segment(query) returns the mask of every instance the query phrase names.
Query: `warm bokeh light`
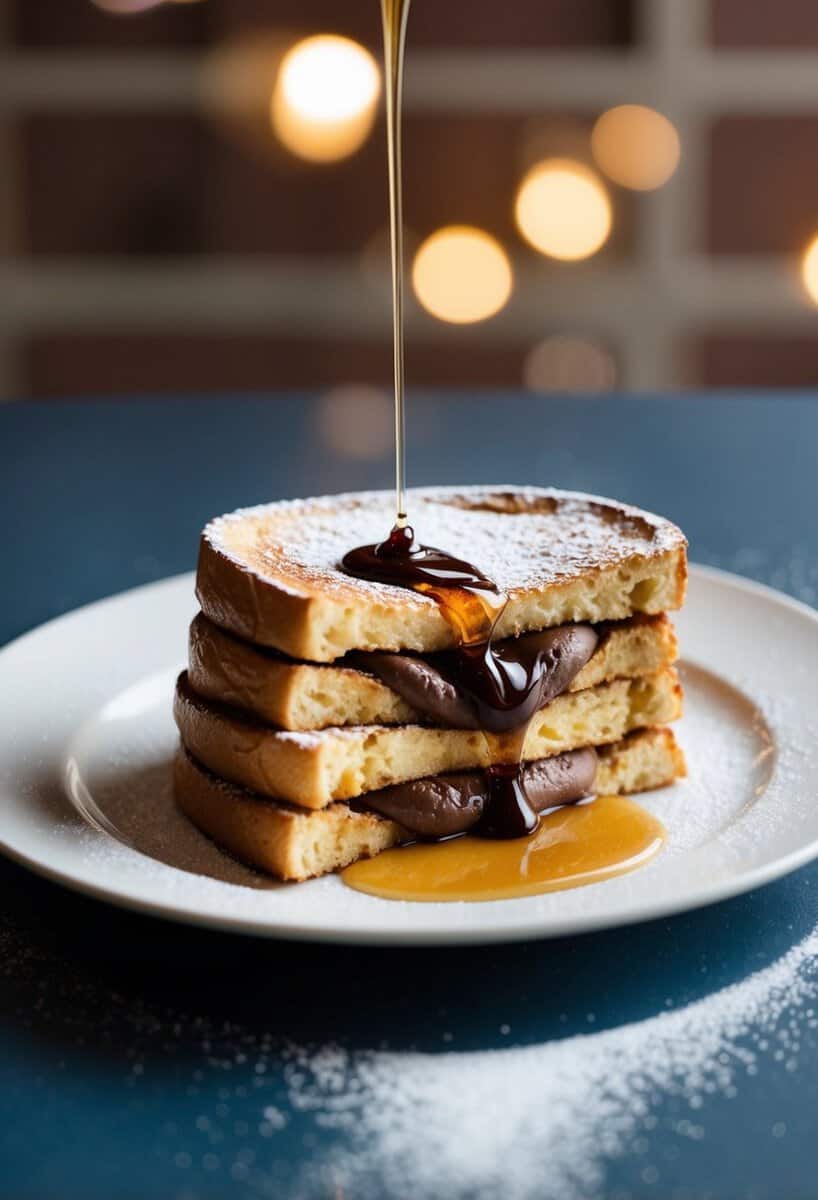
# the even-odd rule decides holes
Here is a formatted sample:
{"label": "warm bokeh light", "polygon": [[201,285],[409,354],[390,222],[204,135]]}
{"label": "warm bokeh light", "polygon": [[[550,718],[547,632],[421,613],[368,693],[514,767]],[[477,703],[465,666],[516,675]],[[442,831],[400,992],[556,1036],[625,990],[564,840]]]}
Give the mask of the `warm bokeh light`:
{"label": "warm bokeh light", "polygon": [[614,182],[630,189],[646,191],[659,188],[669,180],[678,166],[681,151],[679,135],[671,121],[656,110],[642,105],[629,104],[613,108],[603,113],[596,122],[591,137],[592,152],[598,166]]}
{"label": "warm bokeh light", "polygon": [[513,275],[508,255],[497,240],[481,229],[468,226],[449,226],[440,229],[425,240],[414,257],[412,275],[414,290],[422,306],[440,320],[455,323],[473,323],[489,318],[505,305],[512,291]]}
{"label": "warm bokeh light", "polygon": [[165,4],[187,4],[199,2],[199,0],[91,0],[92,4],[99,9],[110,14],[123,15],[138,14],[161,6]]}
{"label": "warm bokeh light", "polygon": [[808,244],[802,256],[802,278],[804,286],[811,300],[818,306],[818,234],[816,234]]}
{"label": "warm bokeh light", "polygon": [[392,447],[394,432],[394,419],[392,397],[385,391],[365,384],[352,384],[335,387],[326,392],[320,400],[316,419],[317,431],[324,444],[335,453],[355,460],[374,460],[383,456]]}
{"label": "warm bokeh light", "polygon": [[279,70],[271,102],[271,120],[276,134],[287,148],[298,156],[311,161],[324,162],[339,160],[355,152],[365,141],[373,126],[380,87],[380,76],[377,64],[369,51],[353,40],[335,35],[317,35],[298,42],[286,53]]}
{"label": "warm bokeh light", "polygon": [[110,14],[125,15],[140,13],[160,6],[164,0],[92,0],[93,5],[99,9]]}
{"label": "warm bokeh light", "polygon": [[586,258],[597,252],[609,237],[612,221],[611,205],[606,188],[593,170],[574,160],[554,158],[546,160],[534,166],[522,181],[515,201],[515,216],[520,231],[529,243],[542,253],[561,260],[572,261]]}
{"label": "warm bokeh light", "polygon": [[523,383],[527,389],[539,392],[574,392],[595,393],[609,391],[616,385],[617,369],[614,357],[606,346],[586,336],[565,334],[548,337],[533,347],[526,357],[523,367]]}

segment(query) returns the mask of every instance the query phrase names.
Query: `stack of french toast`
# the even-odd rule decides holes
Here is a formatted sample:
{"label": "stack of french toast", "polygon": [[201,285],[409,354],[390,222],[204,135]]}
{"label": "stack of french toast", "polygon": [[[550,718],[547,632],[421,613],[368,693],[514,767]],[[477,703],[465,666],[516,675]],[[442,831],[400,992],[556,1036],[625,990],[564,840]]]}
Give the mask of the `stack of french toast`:
{"label": "stack of french toast", "polygon": [[[453,837],[476,827],[486,803],[486,771],[497,752],[457,679],[454,631],[432,598],[409,590],[351,577],[341,566],[345,553],[362,542],[377,542],[391,523],[391,493],[358,493],[244,509],[212,521],[203,531],[197,577],[198,612],[190,627],[188,670],[178,679],[174,711],[181,738],[175,769],[176,801],[195,824],[231,854],[282,879],[305,881],[403,842]],[[673,523],[629,506],[573,493],[531,488],[444,488],[411,492],[413,523],[425,540],[471,560],[492,579],[507,601],[493,632],[493,647],[523,660],[539,654],[548,667],[522,749],[525,794],[538,812],[591,795],[636,792],[668,785],[685,773],[684,758],[668,725],[681,713],[682,695],[676,671],[677,641],[667,613],[682,606],[686,580],[686,540]]]}

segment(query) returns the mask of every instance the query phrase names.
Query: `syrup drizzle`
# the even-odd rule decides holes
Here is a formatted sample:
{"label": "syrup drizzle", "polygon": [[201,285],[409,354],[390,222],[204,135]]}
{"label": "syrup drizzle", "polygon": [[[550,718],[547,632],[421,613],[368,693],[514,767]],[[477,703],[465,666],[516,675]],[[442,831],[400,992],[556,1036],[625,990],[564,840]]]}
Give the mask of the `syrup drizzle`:
{"label": "syrup drizzle", "polygon": [[405,507],[405,424],[403,276],[402,155],[402,128],[401,113],[406,31],[410,0],[381,0],[384,51],[389,199],[393,326],[393,367],[394,371],[395,427],[396,527],[401,529],[407,522]]}
{"label": "syrup drizzle", "polygon": [[492,643],[495,627],[507,601],[494,584],[479,568],[442,550],[417,543],[407,517],[405,493],[405,433],[401,110],[406,31],[410,0],[381,0],[384,46],[392,288],[395,415],[396,520],[387,541],[351,550],[343,559],[343,568],[356,577],[418,591],[434,599],[457,636],[457,681],[471,701],[498,765],[488,768],[488,802],[476,832],[492,838],[512,838],[528,835],[536,829],[539,820],[526,798],[522,783],[521,762],[527,722],[533,714],[531,700],[538,690],[543,665],[537,661],[528,668],[494,652]]}
{"label": "syrup drizzle", "polygon": [[488,799],[483,816],[473,832],[490,838],[514,838],[532,834],[539,821],[524,792],[521,763],[527,725],[534,713],[544,667],[541,658],[527,664],[515,660],[511,653],[499,654],[493,647],[494,631],[507,602],[494,583],[475,566],[442,550],[417,544],[411,526],[395,527],[386,542],[355,548],[341,561],[345,570],[356,577],[417,591],[434,599],[459,640],[455,652],[457,683],[471,703],[497,764],[487,768]]}

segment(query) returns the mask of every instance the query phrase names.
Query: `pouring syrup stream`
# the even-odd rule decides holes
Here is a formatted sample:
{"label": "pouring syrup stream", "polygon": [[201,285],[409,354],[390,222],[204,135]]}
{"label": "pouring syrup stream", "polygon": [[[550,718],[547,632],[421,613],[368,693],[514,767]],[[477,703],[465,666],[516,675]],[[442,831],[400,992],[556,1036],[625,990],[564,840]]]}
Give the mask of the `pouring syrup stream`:
{"label": "pouring syrup stream", "polygon": [[396,530],[407,525],[405,490],[405,393],[403,297],[404,293],[403,268],[404,262],[402,184],[402,127],[401,114],[406,31],[410,0],[381,0],[383,35],[387,138],[392,294],[395,439]]}
{"label": "pouring syrup stream", "polygon": [[456,635],[459,681],[480,716],[481,725],[497,765],[488,768],[489,802],[476,832],[499,839],[528,835],[537,827],[537,817],[525,797],[520,768],[530,706],[526,704],[539,682],[540,663],[520,672],[519,664],[501,660],[493,651],[492,640],[507,599],[479,568],[442,550],[416,543],[406,510],[405,457],[404,316],[401,113],[406,33],[410,0],[381,0],[384,48],[392,290],[395,423],[395,523],[386,541],[352,550],[343,559],[344,570],[357,577],[418,591],[433,598]]}

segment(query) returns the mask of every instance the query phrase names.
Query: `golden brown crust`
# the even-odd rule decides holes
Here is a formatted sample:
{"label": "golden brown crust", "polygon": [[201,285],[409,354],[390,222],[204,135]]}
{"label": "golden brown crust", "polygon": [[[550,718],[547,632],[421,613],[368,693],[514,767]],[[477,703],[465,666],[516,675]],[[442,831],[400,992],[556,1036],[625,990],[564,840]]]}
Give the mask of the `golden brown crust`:
{"label": "golden brown crust", "polygon": [[[197,827],[236,857],[284,880],[302,880],[342,868],[361,857],[370,857],[407,838],[399,825],[374,814],[353,811],[341,801],[317,812],[301,810],[279,801],[271,800],[218,778],[180,748],[175,761],[175,796],[180,807]],[[621,742],[600,748],[596,790],[602,795],[664,787],[685,774],[684,759],[671,730],[655,728],[634,732]]]}
{"label": "golden brown crust", "polygon": [[596,785],[597,794],[631,794],[653,789],[687,776],[687,768],[684,754],[677,742],[672,730],[666,727],[657,726],[631,733],[617,743],[600,748]]}
{"label": "golden brown crust", "polygon": [[287,730],[309,730],[344,724],[395,724],[420,720],[414,710],[384,684],[365,672],[340,665],[323,665],[294,661],[267,649],[254,646],[226,632],[200,614],[191,623],[189,641],[189,677],[194,690],[203,697],[244,710],[269,723]]}
{"label": "golden brown crust", "polygon": [[[452,632],[432,600],[409,591],[353,579],[338,567],[343,554],[356,545],[381,539],[390,526],[392,495],[385,493],[364,493],[274,504],[229,514],[210,523],[202,534],[196,592],[203,610],[214,622],[253,642],[274,647],[296,658],[331,662],[353,648],[431,651],[452,645]],[[472,560],[510,596],[498,629],[500,637],[577,620],[620,620],[637,612],[656,613],[680,607],[684,597],[686,541],[677,527],[659,517],[612,501],[551,489],[469,489],[412,491],[410,499],[419,538]]]}
{"label": "golden brown crust", "polygon": [[308,632],[316,598],[308,594],[297,594],[272,579],[262,577],[213,544],[205,529],[200,542],[195,592],[203,610],[212,621],[248,640],[275,647],[298,656],[297,650],[289,648],[304,645],[309,648],[310,640]]}
{"label": "golden brown crust", "polygon": [[186,816],[205,834],[239,860],[284,880],[298,881],[337,870],[362,857],[370,857],[395,844],[406,836],[400,826],[374,814],[353,812],[346,804],[336,804],[318,814],[296,809],[280,802],[268,800],[220,779],[195,761],[180,747],[174,762],[174,790],[177,803]]}
{"label": "golden brown crust", "polygon": [[[272,651],[258,647],[227,633],[199,613],[191,624],[189,643],[189,679],[194,690],[202,697],[243,710],[285,730],[316,730],[338,725],[425,723],[422,717],[386,685],[364,671],[344,666],[344,659],[334,666],[295,662]],[[652,617],[642,616],[600,628],[600,640],[594,655],[572,682],[569,691],[579,691],[616,678],[652,673],[677,660],[678,648],[672,624],[664,614]]]}
{"label": "golden brown crust", "polygon": [[[502,752],[494,760],[484,735],[478,731],[441,729],[412,725],[395,727],[369,726],[335,727],[315,732],[285,732],[197,697],[183,673],[177,686],[174,713],[185,747],[215,773],[258,792],[314,809],[395,783],[442,772],[486,766],[502,759]],[[675,670],[668,667],[652,675],[618,680],[557,698],[533,716],[524,747],[525,760],[544,758],[578,747],[614,742],[633,729],[674,720],[681,714],[682,694]]]}

